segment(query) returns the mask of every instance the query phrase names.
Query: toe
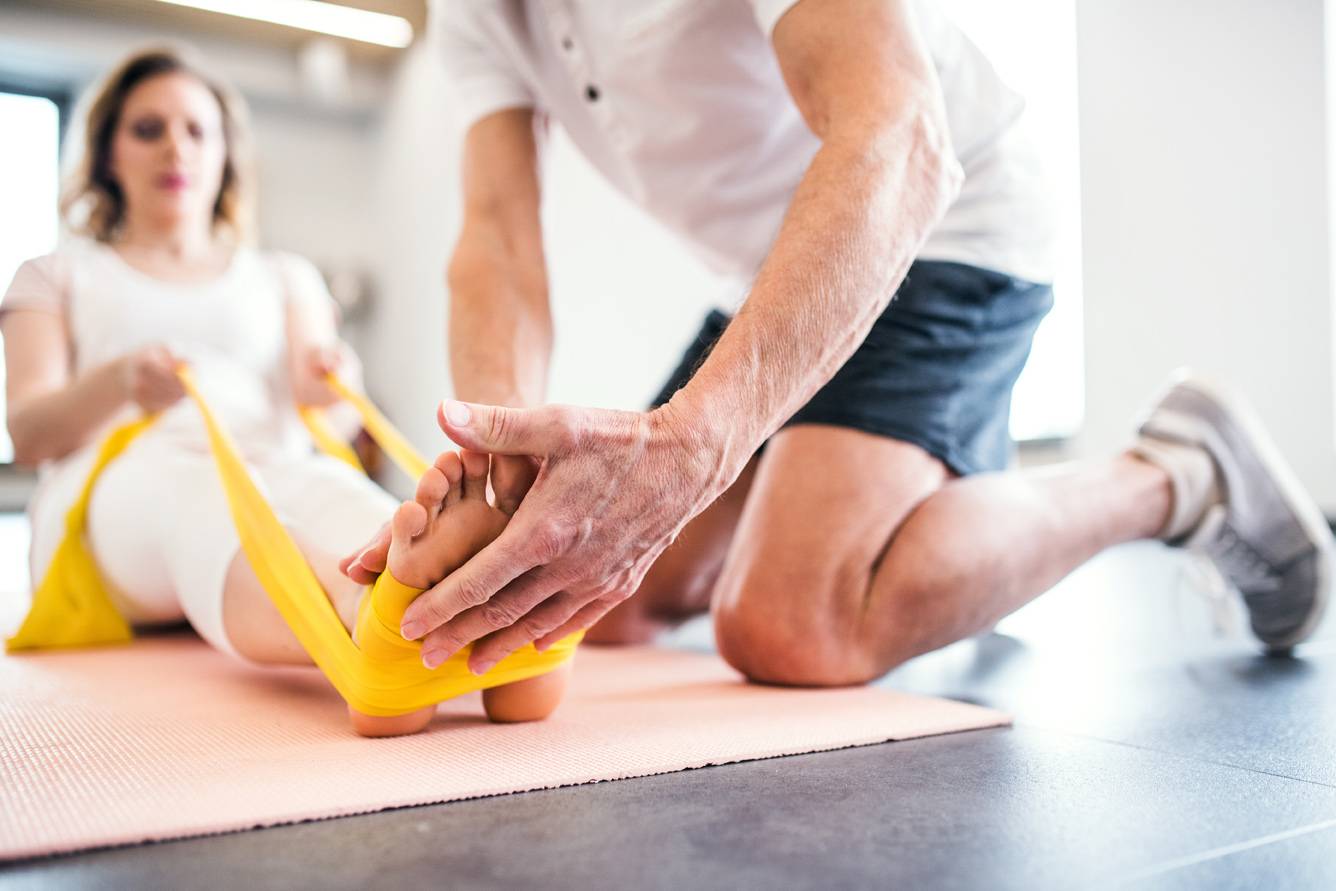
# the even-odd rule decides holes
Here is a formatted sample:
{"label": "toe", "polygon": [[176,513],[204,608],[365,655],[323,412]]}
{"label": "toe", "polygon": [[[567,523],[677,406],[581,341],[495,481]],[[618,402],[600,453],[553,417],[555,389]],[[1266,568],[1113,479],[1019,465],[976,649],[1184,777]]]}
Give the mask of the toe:
{"label": "toe", "polygon": [[464,474],[462,462],[457,452],[452,451],[439,454],[434,466],[447,480],[449,484],[449,489],[444,503],[447,508],[459,500],[462,493],[461,485]]}
{"label": "toe", "polygon": [[422,533],[426,526],[428,518],[427,510],[419,503],[415,501],[402,503],[394,514],[391,527],[392,541],[406,542]]}
{"label": "toe", "polygon": [[463,466],[462,496],[467,499],[486,499],[486,485],[489,463],[487,454],[465,450],[460,453]]}
{"label": "toe", "polygon": [[450,488],[450,483],[446,476],[437,467],[433,466],[426,470],[419,481],[415,495],[414,501],[426,509],[428,516],[434,515],[441,507],[447,497]]}

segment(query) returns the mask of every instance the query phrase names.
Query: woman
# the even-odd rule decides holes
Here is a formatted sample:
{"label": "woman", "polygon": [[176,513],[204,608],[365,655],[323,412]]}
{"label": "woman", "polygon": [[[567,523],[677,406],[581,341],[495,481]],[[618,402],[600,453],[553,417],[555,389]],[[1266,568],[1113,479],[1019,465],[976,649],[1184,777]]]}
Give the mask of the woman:
{"label": "woman", "polygon": [[[61,203],[65,221],[79,236],[48,255],[23,263],[0,304],[0,329],[6,344],[8,423],[17,463],[40,466],[39,484],[30,505],[32,578],[41,579],[63,533],[63,519],[88,474],[97,445],[109,429],[145,411],[161,418],[104,471],[93,492],[86,521],[89,544],[120,612],[134,625],[188,621],[212,646],[256,663],[309,664],[309,658],[284,623],[243,556],[198,413],[174,372],[180,362],[192,367],[205,397],[234,436],[275,510],[291,531],[348,628],[363,590],[338,572],[336,556],[364,542],[393,515],[394,544],[388,569],[405,584],[427,588],[498,534],[508,518],[485,500],[486,455],[445,453],[421,480],[414,501],[401,505],[347,464],[316,453],[296,411],[298,405],[331,406],[339,399],[322,380],[327,372],[353,366],[351,351],[336,338],[336,310],[315,268],[297,256],[262,253],[252,248],[245,116],[236,96],[173,50],[150,50],[133,55],[110,74],[88,110],[83,159]],[[485,705],[494,719],[525,720],[546,716],[560,699],[566,675],[559,673],[486,692]],[[432,708],[396,719],[352,714],[356,730],[373,735],[413,732],[429,722]]]}

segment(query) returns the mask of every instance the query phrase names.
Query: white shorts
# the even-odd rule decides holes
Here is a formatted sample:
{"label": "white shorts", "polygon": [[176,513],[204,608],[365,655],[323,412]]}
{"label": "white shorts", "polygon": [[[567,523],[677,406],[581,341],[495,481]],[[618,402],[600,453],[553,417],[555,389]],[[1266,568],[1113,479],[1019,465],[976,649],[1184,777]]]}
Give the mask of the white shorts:
{"label": "white shorts", "polygon": [[[185,619],[214,647],[237,656],[224,631],[222,606],[225,575],[241,546],[212,454],[158,438],[149,430],[106,468],[95,487],[89,505],[87,532],[93,554],[126,620],[137,625],[172,623]],[[282,455],[250,461],[254,477],[281,521],[303,541],[317,544],[331,562],[364,543],[391,517],[399,502],[355,469],[326,455]],[[34,515],[32,559],[35,584],[49,563],[63,531],[64,514],[85,478],[79,473],[60,487],[71,491],[49,493],[64,506],[58,510],[46,510]]]}

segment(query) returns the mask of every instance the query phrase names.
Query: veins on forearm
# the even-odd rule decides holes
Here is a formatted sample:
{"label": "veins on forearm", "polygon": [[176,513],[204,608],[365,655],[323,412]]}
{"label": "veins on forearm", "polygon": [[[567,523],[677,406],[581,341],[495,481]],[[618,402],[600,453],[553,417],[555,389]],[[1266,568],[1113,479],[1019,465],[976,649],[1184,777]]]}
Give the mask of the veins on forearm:
{"label": "veins on forearm", "polygon": [[717,434],[739,442],[735,452],[753,450],[823,385],[864,339],[943,209],[953,188],[943,185],[943,166],[955,163],[940,154],[939,135],[929,126],[903,126],[888,135],[832,138],[820,149],[796,191],[774,247],[758,275],[750,296],[697,376],[693,393],[681,401],[698,405],[699,415],[725,425]]}

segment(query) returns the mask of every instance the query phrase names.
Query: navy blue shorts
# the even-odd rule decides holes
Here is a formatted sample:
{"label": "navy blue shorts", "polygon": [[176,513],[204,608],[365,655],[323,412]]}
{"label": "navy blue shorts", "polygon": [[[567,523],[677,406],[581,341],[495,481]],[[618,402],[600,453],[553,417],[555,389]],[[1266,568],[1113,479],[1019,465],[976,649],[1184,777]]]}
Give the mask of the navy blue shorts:
{"label": "navy blue shorts", "polygon": [[[1052,288],[992,271],[952,262],[917,261],[912,266],[896,294],[863,343],[832,379],[784,425],[821,424],[852,428],[918,445],[960,475],[1006,468],[1013,452],[1009,422],[1012,389],[1029,355],[1034,332],[1053,304]],[[731,319],[727,314],[714,309],[655,401],[660,406],[688,381],[707,356]]]}

